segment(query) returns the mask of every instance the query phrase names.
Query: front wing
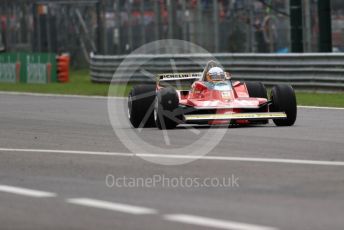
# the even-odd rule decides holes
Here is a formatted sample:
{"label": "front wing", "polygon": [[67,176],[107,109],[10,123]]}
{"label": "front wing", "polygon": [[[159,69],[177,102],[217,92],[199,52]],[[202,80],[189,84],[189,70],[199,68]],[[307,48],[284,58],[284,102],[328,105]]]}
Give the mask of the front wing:
{"label": "front wing", "polygon": [[262,113],[241,113],[221,114],[196,114],[184,115],[184,118],[186,122],[198,121],[202,121],[223,120],[254,120],[275,119],[283,119],[287,118],[287,115],[283,112],[266,112]]}

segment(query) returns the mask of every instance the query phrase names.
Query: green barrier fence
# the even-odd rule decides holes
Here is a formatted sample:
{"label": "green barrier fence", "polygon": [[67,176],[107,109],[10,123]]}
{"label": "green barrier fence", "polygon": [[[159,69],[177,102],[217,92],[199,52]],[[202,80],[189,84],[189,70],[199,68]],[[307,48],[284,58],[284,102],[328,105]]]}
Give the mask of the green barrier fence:
{"label": "green barrier fence", "polygon": [[15,83],[35,83],[44,84],[52,82],[57,82],[56,59],[56,55],[52,53],[2,53],[0,56],[0,82]]}

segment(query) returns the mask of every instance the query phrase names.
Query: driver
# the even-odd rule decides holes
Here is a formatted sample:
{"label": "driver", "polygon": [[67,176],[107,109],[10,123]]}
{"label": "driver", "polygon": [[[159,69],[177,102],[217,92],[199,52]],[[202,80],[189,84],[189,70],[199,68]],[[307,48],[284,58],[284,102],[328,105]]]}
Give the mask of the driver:
{"label": "driver", "polygon": [[231,90],[231,83],[230,81],[231,77],[229,73],[227,73],[221,68],[217,66],[213,67],[211,67],[204,75],[203,81],[208,88],[222,91],[226,91]]}
{"label": "driver", "polygon": [[222,69],[219,67],[211,67],[207,73],[206,72],[206,77],[205,81],[212,83],[214,83],[224,81],[226,80],[226,74],[223,69]]}

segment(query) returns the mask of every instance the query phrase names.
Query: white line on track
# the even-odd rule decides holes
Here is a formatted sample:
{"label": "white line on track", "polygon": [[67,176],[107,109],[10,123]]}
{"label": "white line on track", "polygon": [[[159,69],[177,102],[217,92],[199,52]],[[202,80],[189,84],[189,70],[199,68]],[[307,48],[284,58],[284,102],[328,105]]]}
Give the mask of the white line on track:
{"label": "white line on track", "polygon": [[238,230],[276,230],[276,228],[249,224],[246,223],[236,222],[226,220],[222,220],[204,217],[191,215],[181,214],[167,214],[169,215],[164,215],[164,219],[170,221],[183,223],[188,224],[201,226],[206,227],[223,229]]}
{"label": "white line on track", "polygon": [[[205,217],[191,215],[181,214],[167,214],[160,216],[165,220],[173,222],[177,222],[211,228],[215,228],[235,230],[278,230],[275,228],[239,222],[235,222],[226,220],[222,220]],[[153,209],[144,207],[136,206],[120,203],[115,203],[101,200],[97,200],[88,198],[73,198],[71,199],[67,199],[66,202],[72,204],[94,208],[102,209],[132,214],[136,215],[151,214],[159,214],[158,210]]]}
{"label": "white line on track", "polygon": [[271,158],[260,158],[242,157],[238,157],[216,156],[196,156],[180,155],[176,155],[144,154],[136,154],[136,156],[145,157],[157,158],[188,159],[212,160],[225,161],[231,161],[252,162],[273,163],[297,164],[317,165],[338,166],[344,166],[344,162],[340,161],[319,161],[311,160],[293,159]]}
{"label": "white line on track", "polygon": [[[209,228],[216,228],[236,230],[274,230],[274,228],[243,223],[224,220],[221,220],[204,217],[181,214],[170,214],[166,215],[162,215],[163,219],[174,222],[180,222],[185,224],[189,224],[208,227]],[[135,206],[127,204],[110,202],[106,201],[93,199],[89,198],[72,198],[64,200],[68,203],[83,206],[107,210],[120,212],[124,213],[137,215],[152,214],[159,214],[158,210],[144,207],[140,206]],[[52,197],[56,197],[57,194],[49,192],[30,189],[5,185],[0,185],[0,192],[4,192],[8,193],[39,198]]]}
{"label": "white line on track", "polygon": [[272,158],[263,158],[241,157],[219,156],[201,156],[187,155],[171,154],[167,155],[159,154],[134,153],[127,153],[105,152],[79,151],[69,150],[58,150],[36,149],[26,149],[4,148],[0,148],[0,151],[5,152],[19,152],[46,153],[50,154],[57,153],[61,154],[90,155],[113,156],[134,157],[157,158],[182,159],[208,160],[223,161],[253,162],[268,163],[298,164],[311,165],[336,166],[344,166],[344,161],[326,161],[314,160],[294,159]]}
{"label": "white line on track", "polygon": [[135,156],[135,154],[129,153],[123,153],[107,152],[89,151],[85,151],[65,150],[58,150],[38,149],[25,149],[7,148],[0,148],[0,151],[9,152],[26,152],[45,153],[55,153],[77,155],[93,155],[112,156]]}
{"label": "white line on track", "polygon": [[344,110],[344,108],[340,107],[329,107],[313,106],[298,106],[298,108],[314,109],[318,109],[333,110]]}
{"label": "white line on track", "polygon": [[[64,97],[71,98],[96,99],[108,99],[108,97],[106,96],[101,96],[83,95],[78,95],[60,94],[52,94],[38,93],[20,92],[10,92],[0,91],[0,94],[6,95],[25,96],[30,96],[49,97]],[[111,97],[111,99],[125,99],[125,97]]]}
{"label": "white line on track", "polygon": [[35,190],[24,188],[16,187],[5,185],[0,185],[0,192],[5,192],[19,195],[35,197],[40,198],[51,197],[55,197],[58,196],[54,193],[43,191]]}
{"label": "white line on track", "polygon": [[[50,94],[40,93],[20,92],[13,92],[9,91],[9,92],[4,91],[0,91],[0,94],[7,95],[29,96],[33,96],[50,97],[60,97],[77,98],[104,99],[108,99],[108,97],[106,96],[100,96],[82,95],[78,95],[58,94]],[[338,107],[332,107],[312,106],[303,106],[301,105],[297,107],[299,108],[314,109],[320,109],[333,110],[331,109],[338,110],[344,110],[344,108]],[[111,99],[126,99],[126,97],[111,97]]]}
{"label": "white line on track", "polygon": [[109,210],[138,215],[145,214],[155,214],[158,212],[154,209],[152,209],[144,207],[134,206],[126,204],[109,202],[107,201],[98,200],[86,198],[74,198],[72,199],[67,199],[66,202],[73,204],[90,207]]}

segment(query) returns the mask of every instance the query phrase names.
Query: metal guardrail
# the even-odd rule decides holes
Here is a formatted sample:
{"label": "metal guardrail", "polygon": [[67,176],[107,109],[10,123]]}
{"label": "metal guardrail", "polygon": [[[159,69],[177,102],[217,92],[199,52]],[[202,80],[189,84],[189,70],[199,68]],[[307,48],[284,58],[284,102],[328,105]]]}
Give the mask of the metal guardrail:
{"label": "metal guardrail", "polygon": [[[221,53],[219,54],[213,54],[212,57],[217,59],[226,71],[231,72],[234,80],[253,81],[260,81],[269,86],[280,83],[287,83],[296,87],[322,89],[344,89],[344,54],[331,53],[297,54],[235,54]],[[97,55],[91,54],[90,68],[91,78],[93,82],[103,82],[110,83],[111,81],[115,83],[126,82],[146,82],[144,83],[154,82],[154,77],[148,77],[146,73],[156,74],[159,73],[173,72],[173,67],[171,64],[171,59],[179,72],[201,72],[203,67],[196,63],[202,63],[206,64],[211,58],[208,54],[150,54],[131,56],[122,55],[118,56],[113,56]],[[132,66],[129,66],[120,65],[124,59],[133,61],[131,64],[139,62],[141,71],[143,68],[145,73],[136,71],[134,74],[127,74],[126,70]],[[122,72],[113,78],[115,71]]]}

